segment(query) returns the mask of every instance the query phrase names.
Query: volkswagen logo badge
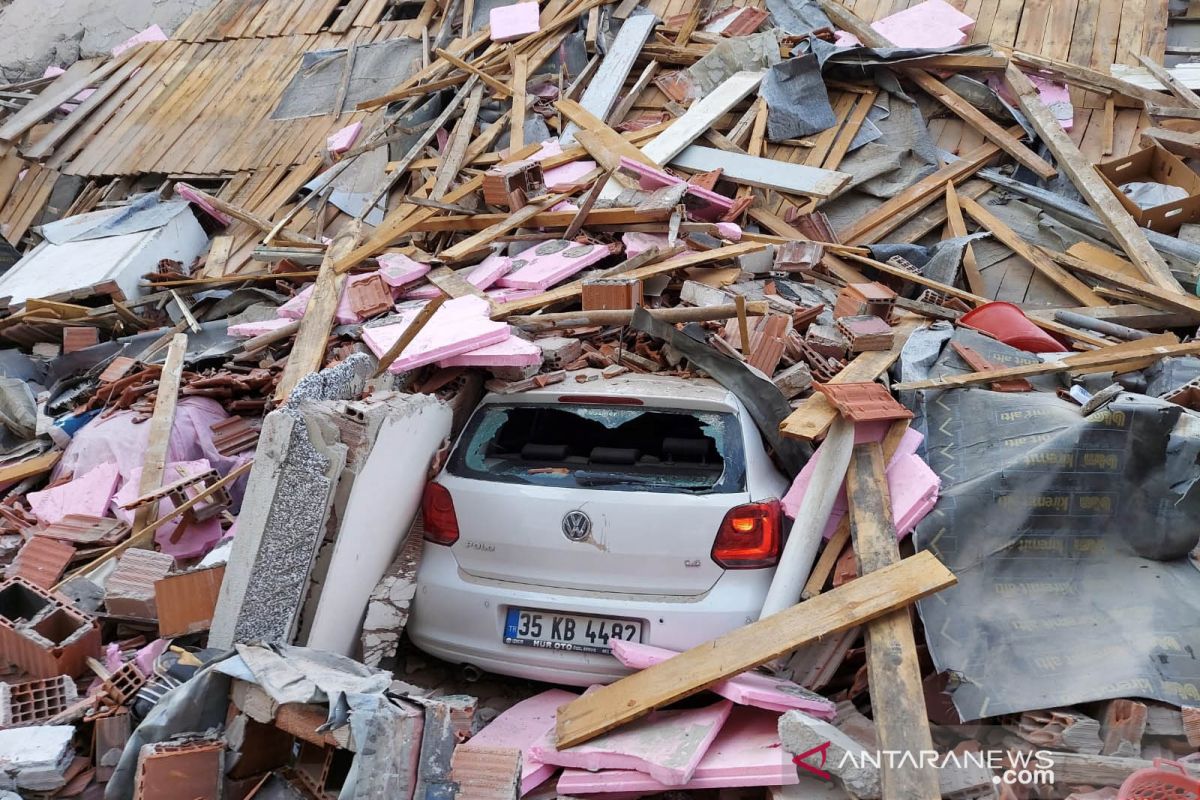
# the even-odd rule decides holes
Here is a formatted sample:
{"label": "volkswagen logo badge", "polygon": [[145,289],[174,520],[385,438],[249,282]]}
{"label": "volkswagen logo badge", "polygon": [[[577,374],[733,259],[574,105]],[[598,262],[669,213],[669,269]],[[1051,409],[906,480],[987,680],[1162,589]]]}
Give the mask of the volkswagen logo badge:
{"label": "volkswagen logo badge", "polygon": [[591,532],[592,524],[587,514],[579,510],[567,512],[562,521],[562,532],[569,540],[578,542],[587,539]]}

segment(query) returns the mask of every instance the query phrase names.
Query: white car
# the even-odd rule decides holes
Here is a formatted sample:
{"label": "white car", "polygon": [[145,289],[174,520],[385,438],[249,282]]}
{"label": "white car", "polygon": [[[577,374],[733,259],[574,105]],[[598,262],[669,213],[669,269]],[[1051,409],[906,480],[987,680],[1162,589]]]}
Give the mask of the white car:
{"label": "white car", "polygon": [[577,384],[569,374],[566,382],[518,394],[486,396],[465,427],[441,473],[428,485],[422,502],[426,544],[417,577],[417,593],[407,631],[418,648],[450,662],[501,674],[576,686],[608,682],[628,673],[610,653],[610,639],[631,640],[682,651],[757,619],[786,535],[779,501],[789,484],[772,464],[747,410],[734,395],[710,380],[632,375]]}

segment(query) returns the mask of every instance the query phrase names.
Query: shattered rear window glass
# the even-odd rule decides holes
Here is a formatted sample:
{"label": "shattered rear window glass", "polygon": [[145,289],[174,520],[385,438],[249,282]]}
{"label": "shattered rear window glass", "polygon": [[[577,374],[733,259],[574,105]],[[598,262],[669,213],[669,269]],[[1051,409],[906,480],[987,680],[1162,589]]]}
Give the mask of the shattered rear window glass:
{"label": "shattered rear window glass", "polygon": [[631,491],[726,493],[744,490],[745,466],[740,426],[734,413],[599,405],[521,405],[491,404],[481,407],[472,418],[450,460],[447,470],[455,476],[509,483]]}

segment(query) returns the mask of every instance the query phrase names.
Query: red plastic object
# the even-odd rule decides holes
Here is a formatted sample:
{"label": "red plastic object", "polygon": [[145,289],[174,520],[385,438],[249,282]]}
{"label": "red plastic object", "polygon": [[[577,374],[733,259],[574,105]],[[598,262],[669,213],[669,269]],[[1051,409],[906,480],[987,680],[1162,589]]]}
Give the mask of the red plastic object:
{"label": "red plastic object", "polygon": [[1155,758],[1154,767],[1135,771],[1124,782],[1119,789],[1118,800],[1200,800],[1200,781],[1191,777],[1179,762]]}
{"label": "red plastic object", "polygon": [[991,334],[1005,344],[1033,353],[1056,352],[1068,351],[1059,341],[1033,324],[1018,306],[1006,302],[996,301],[982,305],[960,317],[959,324]]}

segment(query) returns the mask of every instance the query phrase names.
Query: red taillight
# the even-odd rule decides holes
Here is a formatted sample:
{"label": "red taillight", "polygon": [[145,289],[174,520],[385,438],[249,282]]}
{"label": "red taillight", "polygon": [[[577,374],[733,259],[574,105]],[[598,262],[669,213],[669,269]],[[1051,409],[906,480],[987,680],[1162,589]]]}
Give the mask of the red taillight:
{"label": "red taillight", "polygon": [[452,497],[446,488],[436,483],[427,483],[422,500],[422,510],[425,539],[430,542],[449,546],[454,544],[459,538],[459,530]]}
{"label": "red taillight", "polygon": [[712,558],[720,566],[727,569],[744,569],[770,567],[777,564],[781,548],[781,508],[779,500],[773,499],[766,502],[745,504],[731,509],[723,520],[712,549]]}

